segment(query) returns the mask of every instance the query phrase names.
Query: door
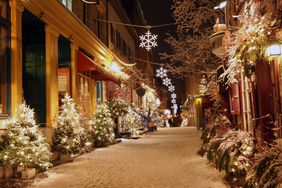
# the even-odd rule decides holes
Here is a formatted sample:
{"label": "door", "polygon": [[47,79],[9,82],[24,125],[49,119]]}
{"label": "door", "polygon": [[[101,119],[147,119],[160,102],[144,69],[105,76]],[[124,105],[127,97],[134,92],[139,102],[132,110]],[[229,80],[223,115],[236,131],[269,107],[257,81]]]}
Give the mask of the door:
{"label": "door", "polygon": [[36,122],[41,125],[45,126],[46,120],[46,88],[45,53],[45,48],[44,44],[30,45],[24,47],[23,52],[23,62],[24,60],[23,69],[23,92],[24,98],[27,104],[32,108],[34,108]]}
{"label": "door", "polygon": [[272,129],[274,128],[274,111],[272,86],[271,77],[271,69],[269,63],[262,60],[256,64],[257,91],[258,110],[259,120],[259,129],[261,133],[262,139],[262,141],[271,142],[274,138],[274,133]]}

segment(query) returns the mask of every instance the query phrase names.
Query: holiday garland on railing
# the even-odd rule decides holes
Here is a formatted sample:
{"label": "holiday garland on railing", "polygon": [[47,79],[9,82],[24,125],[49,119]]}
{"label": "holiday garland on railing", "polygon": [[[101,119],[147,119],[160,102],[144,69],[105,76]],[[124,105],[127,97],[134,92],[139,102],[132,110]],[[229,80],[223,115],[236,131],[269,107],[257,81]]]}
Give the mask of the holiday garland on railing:
{"label": "holiday garland on railing", "polygon": [[226,77],[228,78],[227,83],[233,83],[237,81],[236,77],[237,73],[241,65],[245,71],[245,75],[248,75],[250,67],[255,65],[258,59],[264,58],[265,50],[267,46],[268,38],[269,33],[270,35],[269,23],[270,25],[270,16],[266,14],[267,15],[261,16],[259,13],[259,5],[253,2],[253,0],[249,0],[245,5],[244,9],[241,14],[238,18],[240,22],[240,26],[237,31],[232,34],[230,46],[228,50],[228,57],[227,70],[223,73],[221,77],[222,79]]}

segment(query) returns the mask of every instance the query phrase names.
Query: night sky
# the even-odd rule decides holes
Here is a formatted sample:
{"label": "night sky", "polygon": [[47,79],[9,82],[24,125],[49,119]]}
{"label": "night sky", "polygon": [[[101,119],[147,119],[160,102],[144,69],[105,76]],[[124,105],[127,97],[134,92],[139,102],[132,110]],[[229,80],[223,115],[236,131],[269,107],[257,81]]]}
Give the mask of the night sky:
{"label": "night sky", "polygon": [[[174,21],[171,15],[172,11],[171,10],[171,5],[173,0],[139,0],[141,6],[146,20],[148,25],[159,25],[164,24],[173,23]],[[158,47],[157,47],[152,50],[153,54],[154,61],[160,63],[165,63],[165,61],[161,60],[160,59],[159,53],[168,52],[168,54],[171,49],[170,46],[165,42],[164,41],[166,37],[166,33],[175,34],[176,28],[175,26],[171,26],[167,27],[161,27],[150,30],[155,34],[158,34]],[[172,79],[172,82],[176,89],[175,93],[178,95],[177,100],[178,104],[182,104],[186,98],[185,93],[184,80],[182,79],[175,79],[172,75],[168,76]],[[164,89],[167,87],[163,87],[161,79],[157,79],[157,85]],[[167,103],[168,106],[171,106],[170,102],[171,100],[169,96]],[[160,67],[155,65],[154,68],[158,68]]]}
{"label": "night sky", "polygon": [[[151,26],[163,24],[173,23],[174,21],[171,15],[171,6],[172,0],[139,0],[141,6],[143,10],[144,15],[148,25],[153,25]],[[155,61],[160,62],[158,54],[165,51],[169,49],[169,47],[164,41],[167,32],[172,33],[176,30],[174,26],[172,26],[167,27],[163,27],[155,28],[151,29],[151,32],[158,35],[158,47],[154,48],[152,52],[153,52],[154,58]]]}

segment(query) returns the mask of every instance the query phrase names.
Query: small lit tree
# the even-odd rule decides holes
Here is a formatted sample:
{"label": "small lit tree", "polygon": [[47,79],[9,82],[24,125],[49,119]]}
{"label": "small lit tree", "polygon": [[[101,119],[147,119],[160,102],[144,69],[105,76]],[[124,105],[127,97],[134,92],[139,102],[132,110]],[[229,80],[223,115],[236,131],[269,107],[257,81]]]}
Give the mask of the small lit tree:
{"label": "small lit tree", "polygon": [[97,110],[94,117],[92,124],[92,134],[94,142],[94,145],[99,147],[104,146],[112,142],[114,142],[113,141],[115,137],[113,130],[114,125],[115,125],[110,112],[108,108],[107,104],[99,104],[101,105],[97,106]]}
{"label": "small lit tree", "polygon": [[72,154],[77,153],[80,151],[80,147],[82,146],[83,129],[80,125],[79,120],[80,117],[78,113],[72,98],[70,96],[66,95],[62,100],[63,104],[59,113],[59,115],[56,119],[56,125],[54,130],[53,143],[53,149],[64,154]]}
{"label": "small lit tree", "polygon": [[51,156],[50,147],[45,138],[43,134],[40,130],[35,122],[34,117],[34,113],[33,109],[31,109],[24,103],[19,106],[15,117],[5,123],[7,129],[2,137],[2,149],[0,155],[1,161],[5,164],[17,165],[26,167],[27,168],[36,168],[47,169],[52,166],[51,162]]}

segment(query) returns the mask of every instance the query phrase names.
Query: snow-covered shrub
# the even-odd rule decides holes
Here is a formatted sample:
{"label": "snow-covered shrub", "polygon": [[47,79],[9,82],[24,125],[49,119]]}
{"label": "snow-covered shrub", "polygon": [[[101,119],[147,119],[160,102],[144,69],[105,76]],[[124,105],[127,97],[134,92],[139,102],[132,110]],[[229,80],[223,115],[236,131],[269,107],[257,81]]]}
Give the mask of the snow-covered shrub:
{"label": "snow-covered shrub", "polygon": [[80,117],[78,113],[72,98],[70,96],[66,95],[62,100],[63,104],[59,113],[58,117],[55,119],[56,123],[54,130],[53,141],[53,150],[60,152],[64,154],[70,154],[79,153],[81,147],[83,147],[84,137],[84,129],[80,126],[79,119]]}
{"label": "snow-covered shrub", "polygon": [[273,188],[277,187],[282,184],[282,147],[281,138],[279,142],[277,139],[277,144],[272,146],[271,148],[263,147],[265,148],[260,148],[260,153],[256,154],[254,160],[254,165],[253,163],[252,168],[247,174],[245,187],[250,188]]}
{"label": "snow-covered shrub", "polygon": [[213,138],[208,146],[207,153],[207,158],[211,161],[215,162],[216,168],[220,171],[225,169],[226,174],[236,177],[241,177],[246,174],[247,170],[251,167],[251,162],[249,158],[253,156],[254,144],[254,140],[253,135],[249,132],[238,130],[230,130],[222,136]]}
{"label": "snow-covered shrub", "polygon": [[100,147],[105,146],[113,141],[115,137],[113,129],[114,125],[115,125],[110,112],[108,108],[107,104],[100,104],[97,108],[96,113],[95,113],[91,127],[92,136],[95,147],[96,146]]}
{"label": "snow-covered shrub", "polygon": [[51,156],[50,147],[46,140],[46,139],[36,123],[34,119],[34,113],[33,109],[31,109],[24,103],[19,106],[15,117],[5,123],[7,129],[2,136],[1,146],[0,151],[0,162],[3,164],[7,164],[23,166],[27,168],[36,168],[47,169],[52,166],[51,162]]}
{"label": "snow-covered shrub", "polygon": [[214,120],[206,125],[202,133],[201,138],[203,145],[198,152],[198,154],[202,156],[206,153],[207,147],[209,143],[213,138],[217,136],[221,136],[227,132],[231,127],[231,123],[226,116],[222,115],[218,115]]}

